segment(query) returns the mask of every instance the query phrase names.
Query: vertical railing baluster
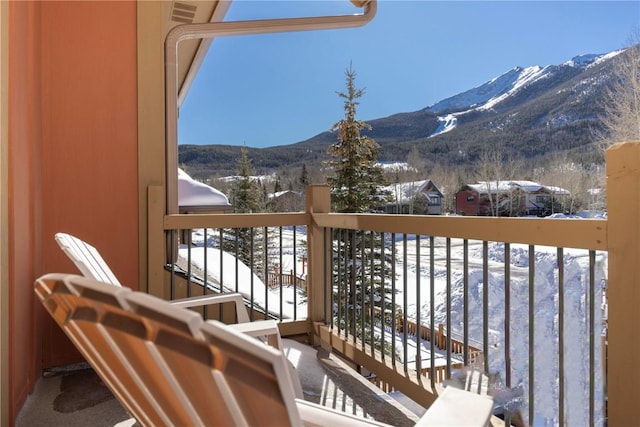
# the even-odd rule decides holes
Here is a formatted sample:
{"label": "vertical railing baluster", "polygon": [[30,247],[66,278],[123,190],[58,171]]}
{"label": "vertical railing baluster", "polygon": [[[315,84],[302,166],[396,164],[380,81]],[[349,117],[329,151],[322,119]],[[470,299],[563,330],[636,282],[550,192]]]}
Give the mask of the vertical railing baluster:
{"label": "vertical railing baluster", "polygon": [[[298,257],[297,248],[297,236],[296,232],[298,227],[294,225],[293,228],[293,273],[294,277],[293,290],[293,320],[297,320],[297,302],[298,284],[297,261]],[[323,265],[327,265],[323,263]],[[326,299],[325,302],[326,305]]]}
{"label": "vertical railing baluster", "polygon": [[[368,325],[370,333],[370,345],[371,355],[374,355],[375,345],[374,341],[375,335],[374,331],[375,323],[374,321],[375,317],[375,297],[374,299],[375,291],[375,255],[374,257],[375,252],[374,248],[375,242],[375,231],[370,231],[370,255],[371,259],[370,268],[370,274],[369,313],[369,325]],[[381,287],[383,288],[383,283],[381,283]],[[382,266],[385,264],[381,264]]]}
{"label": "vertical railing baluster", "polygon": [[342,243],[343,249],[343,269],[340,269],[343,273],[341,284],[343,294],[344,302],[340,302],[343,304],[344,328],[344,335],[345,339],[348,339],[350,321],[348,309],[349,303],[349,285],[348,280],[349,282],[348,267],[349,269],[348,261],[348,257],[347,251],[348,247],[347,240],[347,230],[341,228],[341,233],[343,237]]}
{"label": "vertical railing baluster", "polygon": [[[336,238],[337,268],[336,267],[337,274],[333,275],[337,282],[336,297],[338,302],[337,307],[338,336],[343,328],[342,322],[343,302],[343,290],[344,286],[343,268],[342,264],[346,262],[346,254],[343,254],[344,244],[343,230],[341,228],[335,232]],[[346,321],[344,327],[346,328]]]}
{"label": "vertical railing baluster", "polygon": [[435,373],[435,355],[436,348],[435,343],[436,339],[435,330],[435,254],[434,256],[435,248],[435,237],[431,234],[429,237],[430,252],[429,256],[430,296],[430,312],[429,316],[430,340],[430,384],[432,390],[436,390]]}
{"label": "vertical railing baluster", "polygon": [[534,377],[535,373],[535,294],[535,249],[534,245],[529,245],[529,328],[529,403],[529,416],[528,425],[534,425],[534,419],[535,401],[534,399],[535,381]]}
{"label": "vertical railing baluster", "polygon": [[343,304],[343,308],[344,336],[347,340],[350,329],[350,319],[348,310],[349,302],[349,279],[348,268],[349,256],[347,252],[348,247],[347,238],[347,230],[343,229],[341,231],[344,240],[342,242],[344,254],[343,257],[343,269],[341,269],[343,276],[341,283],[344,301],[340,303]]}
{"label": "vertical railing baluster", "polygon": [[483,267],[482,271],[483,281],[483,325],[483,349],[484,369],[485,373],[489,373],[489,321],[488,317],[489,309],[489,284],[488,251],[488,241],[483,241],[482,244],[483,249],[482,252],[482,261]]}
{"label": "vertical railing baluster", "polygon": [[268,271],[268,241],[267,234],[268,236],[268,231],[267,227],[263,227],[262,232],[262,274],[264,285],[264,302],[265,318],[269,317],[269,294]]}
{"label": "vertical railing baluster", "polygon": [[446,367],[446,378],[451,378],[451,337],[452,333],[451,314],[452,305],[451,302],[451,281],[452,277],[451,270],[451,238],[447,237],[446,240],[446,360],[447,358]]}
{"label": "vertical railing baluster", "polygon": [[588,286],[589,298],[588,296],[589,304],[589,423],[590,427],[593,427],[595,423],[595,340],[596,342],[595,333],[595,268],[595,250],[589,250],[589,281]]}
{"label": "vertical railing baluster", "polygon": [[341,329],[340,321],[341,313],[341,295],[340,290],[341,270],[340,265],[341,261],[339,241],[339,235],[340,231],[334,228],[330,228],[330,234],[328,237],[331,249],[331,261],[332,269],[330,273],[331,293],[335,303],[335,314],[334,311],[334,307],[330,308],[332,314],[332,318],[335,318],[338,334],[339,336]]}
{"label": "vertical railing baluster", "polygon": [[[511,311],[510,286],[511,281],[510,270],[510,243],[504,243],[504,273],[505,310],[504,314],[505,322],[505,346],[504,350],[505,364],[505,384],[507,388],[511,388],[511,377],[510,338],[511,322],[510,315]],[[511,424],[511,415],[507,414],[505,417],[505,426]]]}
{"label": "vertical railing baluster", "polygon": [[[239,237],[240,229],[236,228],[235,231],[235,287],[235,292],[239,292],[239,265],[240,261],[239,252]],[[250,304],[252,311],[253,309],[253,299],[251,299]]]}
{"label": "vertical railing baluster", "polygon": [[[203,288],[203,295],[207,295],[208,283],[209,283],[208,276],[209,278],[208,271],[208,260],[207,237],[207,228],[204,228],[203,231],[204,236],[203,247],[203,281],[204,279]],[[205,320],[208,319],[208,310],[207,306],[203,306],[203,317]],[[222,304],[220,307],[220,313],[222,310]]]}
{"label": "vertical railing baluster", "polygon": [[396,287],[396,257],[397,253],[396,242],[396,233],[391,232],[391,237],[391,267],[392,271],[391,286],[391,301],[392,307],[391,320],[392,338],[391,345],[392,365],[395,370],[396,366],[396,351],[397,321]]}
{"label": "vertical railing baluster", "polygon": [[[253,322],[254,318],[254,308],[255,304],[254,285],[254,229],[252,226],[250,229],[250,253],[249,257],[250,267],[250,298],[251,316],[250,318]],[[236,288],[238,285],[238,277],[236,274]],[[268,307],[265,307],[265,312],[268,312]]]}
{"label": "vertical railing baluster", "polygon": [[565,377],[564,352],[564,307],[565,303],[564,286],[564,252],[563,248],[557,248],[558,287],[558,368],[559,372],[558,377],[558,394],[559,418],[558,416],[559,425],[565,425],[565,388],[564,381]]}
{"label": "vertical railing baluster", "polygon": [[176,298],[175,291],[175,278],[176,266],[175,264],[177,260],[173,260],[173,257],[176,252],[175,242],[176,240],[176,230],[170,230],[169,234],[170,240],[169,244],[171,257],[172,261],[171,263],[170,286],[170,299],[172,300]]}
{"label": "vertical railing baluster", "polygon": [[420,279],[421,275],[420,264],[420,241],[421,243],[420,235],[416,235],[416,240],[415,244],[416,250],[416,322],[416,367],[417,379],[419,383],[422,383],[422,370],[421,341],[422,329],[421,314]]}
{"label": "vertical railing baluster", "polygon": [[[278,226],[279,234],[279,268],[279,293],[280,315],[280,320],[284,319],[283,318],[283,309],[284,305],[283,296],[283,282],[282,278],[283,270],[283,230],[282,226]],[[296,262],[295,251],[293,257],[293,261],[294,267]],[[294,295],[295,293],[295,287],[294,289]],[[268,274],[266,276],[268,279]],[[265,287],[268,289],[268,286]]]}
{"label": "vertical railing baluster", "polygon": [[224,260],[223,256],[224,254],[224,247],[223,243],[224,239],[224,231],[221,227],[219,230],[219,241],[218,245],[219,249],[219,267],[220,271],[219,280],[219,289],[220,293],[225,293],[224,284]]}
{"label": "vertical railing baluster", "polygon": [[203,232],[204,236],[203,245],[203,265],[204,275],[203,280],[204,278],[203,294],[206,294],[209,281],[208,280],[208,254],[207,237],[208,229],[204,227]]}
{"label": "vertical railing baluster", "polygon": [[380,235],[381,247],[381,269],[380,273],[381,291],[380,309],[381,317],[380,316],[381,324],[381,358],[384,363],[386,361],[386,357],[385,344],[386,340],[385,327],[386,329],[385,321],[386,299],[386,280],[385,273],[386,261],[385,250],[386,244],[385,237],[385,233],[381,231]]}
{"label": "vertical railing baluster", "polygon": [[467,366],[470,364],[469,349],[469,270],[468,272],[469,266],[468,240],[464,238],[463,243],[463,300],[463,357],[464,365]]}
{"label": "vertical railing baluster", "polygon": [[[361,262],[360,269],[360,298],[359,306],[360,312],[360,327],[361,347],[363,351],[366,341],[366,330],[365,325],[366,321],[365,318],[366,310],[365,308],[366,300],[365,296],[366,292],[366,271],[365,267],[367,259],[366,254],[366,232],[362,231],[360,234],[359,244],[360,242],[360,258]],[[356,290],[358,286],[356,282]]]}
{"label": "vertical railing baluster", "polygon": [[[324,302],[324,318],[325,325],[328,321],[332,332],[334,327],[334,314],[333,310],[334,298],[334,288],[333,279],[334,263],[332,235],[334,229],[330,228],[324,228],[323,237],[323,260],[324,272],[323,276],[324,280],[324,291],[325,295]],[[309,291],[309,283],[307,280],[307,296]],[[311,318],[308,308],[307,309],[307,317]],[[307,278],[309,278],[311,274],[307,274]],[[307,252],[309,248],[307,244]],[[311,306],[307,303],[307,307]]]}
{"label": "vertical railing baluster", "polygon": [[187,250],[187,272],[186,291],[187,297],[191,297],[192,273],[191,267],[192,263],[192,246],[191,244],[192,232],[191,228],[186,230],[182,230],[186,238],[186,242],[185,242]]}
{"label": "vertical railing baluster", "polygon": [[505,346],[504,350],[505,364],[505,383],[507,387],[511,387],[511,370],[510,347],[510,323],[511,325],[510,316],[510,272],[510,243],[504,243],[504,297],[505,301],[504,316],[505,322],[504,320]]}
{"label": "vertical railing baluster", "polygon": [[407,266],[408,261],[407,256],[407,235],[405,232],[403,235],[403,308],[402,306],[403,314],[403,354],[404,372],[408,377],[408,316],[407,312],[408,300],[408,289]]}
{"label": "vertical railing baluster", "polygon": [[349,332],[352,336],[352,343],[356,344],[357,328],[357,314],[356,310],[357,302],[357,277],[356,254],[357,247],[356,238],[356,232],[353,230],[349,230],[348,233],[350,237],[350,251],[349,258],[351,265],[350,264],[349,285],[348,300],[351,307],[351,321],[352,323]]}

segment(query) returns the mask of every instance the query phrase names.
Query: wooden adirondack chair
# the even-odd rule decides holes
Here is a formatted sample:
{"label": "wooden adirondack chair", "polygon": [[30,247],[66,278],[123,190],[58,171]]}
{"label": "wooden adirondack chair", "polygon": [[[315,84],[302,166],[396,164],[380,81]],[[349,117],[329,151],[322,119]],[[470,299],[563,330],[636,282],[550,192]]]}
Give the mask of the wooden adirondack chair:
{"label": "wooden adirondack chair", "polygon": [[[293,425],[322,426],[330,425],[365,426],[383,424],[327,408],[296,398],[294,383],[282,352],[217,321],[204,321],[198,312],[182,309],[153,296],[74,275],[47,274],[35,282],[35,292],[47,310],[127,410],[143,425],[202,425],[251,425],[272,426]],[[487,425],[492,409],[492,400],[462,390],[447,388],[417,425]]]}
{"label": "wooden adirondack chair", "polygon": [[[274,320],[262,320],[250,321],[242,295],[238,293],[224,293],[222,294],[213,294],[188,297],[169,301],[174,306],[186,308],[230,303],[234,305],[236,316],[236,323],[231,326],[251,336],[261,338],[274,347],[282,351],[284,346],[277,324]],[[96,248],[85,241],[68,233],[58,232],[54,237],[57,244],[85,277],[119,287],[123,286],[112,271],[107,263]],[[303,392],[296,380],[296,397],[303,398]],[[297,377],[294,366],[289,366],[292,376]]]}

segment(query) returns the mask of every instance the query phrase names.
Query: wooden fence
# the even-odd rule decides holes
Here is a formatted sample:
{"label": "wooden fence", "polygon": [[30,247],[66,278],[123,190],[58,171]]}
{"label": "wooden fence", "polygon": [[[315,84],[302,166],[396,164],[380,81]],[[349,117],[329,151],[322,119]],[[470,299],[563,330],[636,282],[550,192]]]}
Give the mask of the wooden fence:
{"label": "wooden fence", "polygon": [[[434,333],[434,341],[435,347],[441,350],[446,350],[448,342],[451,344],[451,354],[463,355],[465,347],[463,342],[454,338],[448,339],[444,331],[444,325],[438,323],[438,328]],[[406,325],[406,330],[407,334],[415,337],[419,335],[422,340],[431,342],[431,328],[421,325],[419,333],[417,323],[411,320],[407,320]],[[433,377],[435,383],[440,383],[447,379],[447,366],[435,366],[432,373],[431,367],[421,368],[421,373],[428,381]],[[374,375],[368,376],[368,380],[387,393],[395,390],[392,386]],[[482,355],[482,351],[478,348],[468,345],[469,364],[474,365]],[[400,316],[396,318],[396,329],[398,333],[403,333],[405,329],[404,317]],[[464,363],[451,363],[451,369],[460,369],[464,367]],[[375,311],[379,312],[379,308],[376,306]]]}
{"label": "wooden fence", "polygon": [[267,283],[270,288],[275,288],[281,285],[285,286],[289,286],[294,285],[303,289],[306,290],[306,279],[301,278],[295,275],[292,270],[288,273],[270,272],[268,274]]}

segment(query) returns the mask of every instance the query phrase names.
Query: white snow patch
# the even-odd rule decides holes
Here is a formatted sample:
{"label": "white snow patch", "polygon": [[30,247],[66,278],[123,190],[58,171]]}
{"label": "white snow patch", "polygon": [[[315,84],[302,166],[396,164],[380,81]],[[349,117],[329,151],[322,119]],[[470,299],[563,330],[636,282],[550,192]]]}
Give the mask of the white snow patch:
{"label": "white snow patch", "polygon": [[431,138],[441,134],[443,134],[452,130],[457,126],[457,114],[450,114],[443,117],[438,117],[439,124],[435,132],[428,136],[428,138]]}

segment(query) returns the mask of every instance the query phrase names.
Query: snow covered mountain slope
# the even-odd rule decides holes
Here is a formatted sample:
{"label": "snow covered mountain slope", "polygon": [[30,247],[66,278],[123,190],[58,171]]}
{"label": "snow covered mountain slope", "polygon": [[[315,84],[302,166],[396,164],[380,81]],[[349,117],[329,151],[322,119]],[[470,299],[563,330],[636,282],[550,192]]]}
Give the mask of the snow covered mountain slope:
{"label": "snow covered mountain slope", "polygon": [[534,81],[538,78],[542,78],[546,75],[545,71],[548,67],[542,68],[538,66],[524,68],[520,67],[516,67],[501,75],[477,87],[438,102],[430,107],[426,107],[428,112],[439,113],[453,111],[459,112],[469,110],[476,108],[487,108],[486,106],[494,103],[499,99],[504,99],[504,97],[515,92],[518,88]]}
{"label": "snow covered mountain slope", "polygon": [[498,104],[516,95],[526,88],[531,88],[539,81],[545,79],[553,80],[560,78],[569,69],[581,72],[593,65],[597,64],[616,55],[619,51],[610,54],[596,55],[592,54],[577,56],[558,66],[546,66],[516,67],[497,77],[477,87],[438,102],[424,109],[438,115],[439,125],[435,132],[428,137],[433,137],[453,130],[457,124],[456,117],[474,111],[487,111],[492,109]]}

